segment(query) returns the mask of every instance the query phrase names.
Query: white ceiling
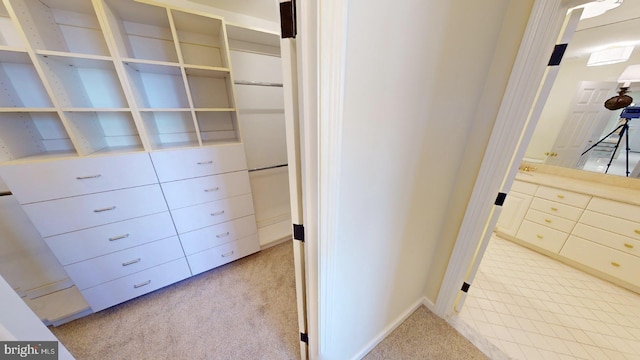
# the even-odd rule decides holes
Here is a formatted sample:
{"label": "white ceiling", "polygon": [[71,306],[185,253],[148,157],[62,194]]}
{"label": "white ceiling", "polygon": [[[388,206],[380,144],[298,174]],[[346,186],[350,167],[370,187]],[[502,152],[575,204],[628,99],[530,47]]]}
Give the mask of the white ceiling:
{"label": "white ceiling", "polygon": [[599,50],[620,43],[629,43],[629,45],[636,45],[634,52],[640,51],[640,0],[625,0],[620,6],[597,17],[580,21],[576,32],[567,49],[566,58],[569,59],[581,57],[588,57],[592,51]]}
{"label": "white ceiling", "polygon": [[229,11],[251,16],[273,22],[279,22],[279,17],[278,13],[279,9],[278,0],[188,0],[192,2],[210,6]]}

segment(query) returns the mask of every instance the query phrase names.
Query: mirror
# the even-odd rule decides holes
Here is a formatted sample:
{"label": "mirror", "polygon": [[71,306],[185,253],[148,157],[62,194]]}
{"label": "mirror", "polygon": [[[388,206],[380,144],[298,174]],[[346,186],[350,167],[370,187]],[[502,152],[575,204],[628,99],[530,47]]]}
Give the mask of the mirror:
{"label": "mirror", "polygon": [[[616,132],[605,138],[610,133],[620,125],[622,110],[609,110],[604,107],[605,100],[617,95],[621,84],[616,80],[629,65],[640,64],[640,14],[640,2],[626,0],[621,6],[595,18],[581,20],[562,61],[559,72],[541,115],[523,160],[527,162],[567,167],[617,176],[626,176],[626,146],[624,137],[614,153],[618,137]],[[613,64],[597,66],[586,66],[591,52],[619,45],[636,45],[628,61]],[[632,119],[628,122],[629,154],[629,175],[637,178],[640,171],[640,119]],[[632,106],[640,106],[640,82],[633,82],[627,94],[634,99]],[[597,144],[583,156],[582,152]]]}

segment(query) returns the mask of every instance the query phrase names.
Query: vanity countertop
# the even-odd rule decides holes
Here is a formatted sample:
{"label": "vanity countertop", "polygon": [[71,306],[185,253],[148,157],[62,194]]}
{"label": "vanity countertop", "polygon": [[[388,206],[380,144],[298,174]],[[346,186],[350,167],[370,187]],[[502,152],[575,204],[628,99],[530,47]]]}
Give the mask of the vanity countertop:
{"label": "vanity countertop", "polygon": [[636,205],[640,205],[640,179],[630,179],[618,176],[589,173],[584,171],[568,172],[564,170],[553,173],[554,167],[547,166],[539,168],[541,165],[536,165],[536,169],[532,171],[519,171],[516,175],[516,180],[562,189],[593,196]]}

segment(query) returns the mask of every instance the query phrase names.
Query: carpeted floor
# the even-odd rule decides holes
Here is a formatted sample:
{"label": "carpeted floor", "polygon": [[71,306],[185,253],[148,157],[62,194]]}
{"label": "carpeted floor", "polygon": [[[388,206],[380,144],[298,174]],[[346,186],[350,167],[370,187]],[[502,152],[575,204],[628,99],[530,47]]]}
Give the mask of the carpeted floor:
{"label": "carpeted floor", "polygon": [[[179,360],[184,359],[255,359],[276,360],[299,359],[298,335],[292,245],[287,242],[139,298],[74,321],[51,330],[78,360],[163,359]],[[486,359],[482,353],[444,321],[424,307],[421,307],[364,358],[368,360],[387,359]]]}

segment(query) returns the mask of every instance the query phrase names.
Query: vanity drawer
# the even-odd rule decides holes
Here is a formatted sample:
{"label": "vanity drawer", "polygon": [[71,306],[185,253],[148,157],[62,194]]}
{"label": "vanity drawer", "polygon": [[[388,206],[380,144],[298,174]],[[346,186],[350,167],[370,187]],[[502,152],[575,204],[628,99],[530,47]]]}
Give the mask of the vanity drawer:
{"label": "vanity drawer", "polygon": [[544,226],[545,226],[567,233],[571,232],[576,222],[557,216],[546,213],[533,209],[529,209],[525,217],[528,220]]}
{"label": "vanity drawer", "polygon": [[537,224],[527,220],[524,220],[518,231],[516,238],[540,248],[544,249],[557,254],[562,247],[568,236],[568,234],[548,227]]}
{"label": "vanity drawer", "polygon": [[627,220],[587,210],[586,210],[582,216],[580,222],[591,226],[629,237],[633,239],[640,240],[640,223]]}
{"label": "vanity drawer", "polygon": [[257,234],[236,241],[224,244],[220,246],[203,251],[187,256],[187,259],[192,272],[194,275],[230,262],[259,251],[260,248]]}
{"label": "vanity drawer", "polygon": [[571,234],[611,248],[633,255],[640,257],[640,240],[636,240],[594,227],[580,223],[578,223]]}
{"label": "vanity drawer", "polygon": [[584,265],[602,272],[637,286],[640,286],[640,258],[582,239],[572,235],[569,238],[559,254]]}
{"label": "vanity drawer", "polygon": [[192,275],[185,259],[182,258],[121,278],[90,288],[80,291],[94,312],[96,312],[150,292],[179,281]]}
{"label": "vanity drawer", "polygon": [[178,237],[174,236],[172,237],[156,241],[84,261],[65,266],[65,270],[78,289],[82,290],[112,280],[155,266],[171,261],[184,256]]}
{"label": "vanity drawer", "polygon": [[531,205],[531,208],[546,213],[558,216],[575,222],[578,220],[583,212],[583,209],[544,199],[538,198],[534,198]]}
{"label": "vanity drawer", "polygon": [[[587,209],[596,212],[632,221],[640,221],[640,206],[618,202],[600,198],[594,198],[590,202]],[[638,228],[640,231],[640,224],[638,224]]]}
{"label": "vanity drawer", "polygon": [[181,243],[186,255],[192,254],[230,242],[250,235],[257,234],[256,217],[252,215],[227,222],[186,233],[180,235]]}
{"label": "vanity drawer", "polygon": [[174,210],[171,211],[178,233],[180,234],[214,225],[238,218],[254,214],[252,195],[250,194],[239,196]]}
{"label": "vanity drawer", "polygon": [[535,196],[541,198],[553,201],[572,206],[584,209],[588,204],[591,197],[587,195],[583,194],[575,193],[570,191],[543,186],[539,186]]}
{"label": "vanity drawer", "polygon": [[537,188],[538,190],[538,185],[522,181],[514,180],[513,184],[511,188],[511,191],[515,191],[521,193],[531,195],[535,195]]}
{"label": "vanity drawer", "polygon": [[230,144],[209,147],[162,151],[158,151],[150,153],[157,175],[161,182],[166,182],[184,179],[211,175],[242,170],[246,170],[247,166],[243,144]]}
{"label": "vanity drawer", "polygon": [[164,183],[161,186],[170,209],[175,209],[213,201],[229,197],[250,193],[251,191],[248,173],[246,170],[236,172],[177,181]]}
{"label": "vanity drawer", "polygon": [[147,153],[109,156],[69,159],[54,161],[10,165],[0,167],[0,175],[7,184],[18,201],[23,204],[113,190],[158,183],[151,161]]}
{"label": "vanity drawer", "polygon": [[46,243],[56,256],[62,265],[66,265],[88,259],[107,254],[176,235],[175,229],[168,211],[164,212],[77,231],[45,238]]}
{"label": "vanity drawer", "polygon": [[115,222],[146,215],[168,211],[159,184],[106,192],[29,204],[23,206],[24,211],[28,214],[31,220],[44,238],[45,237]]}

